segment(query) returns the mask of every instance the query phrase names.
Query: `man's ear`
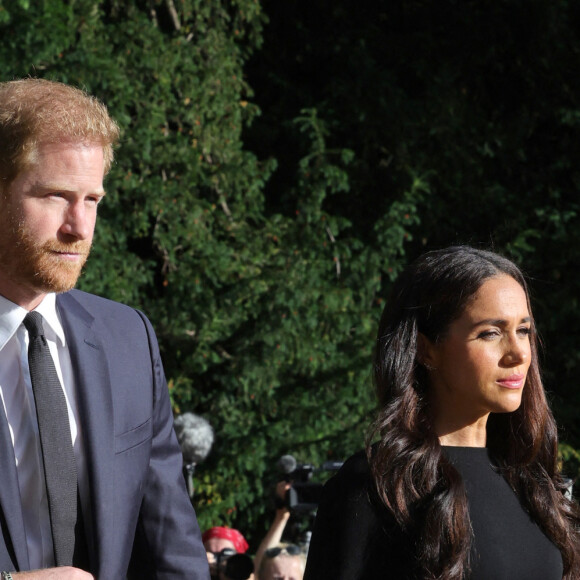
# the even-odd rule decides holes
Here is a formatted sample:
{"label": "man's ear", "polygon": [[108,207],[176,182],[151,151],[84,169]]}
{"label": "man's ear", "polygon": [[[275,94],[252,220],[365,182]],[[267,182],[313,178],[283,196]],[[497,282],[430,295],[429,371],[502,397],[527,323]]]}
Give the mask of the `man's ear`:
{"label": "man's ear", "polygon": [[417,361],[429,371],[436,370],[437,366],[437,357],[435,344],[423,334],[419,332],[417,340]]}

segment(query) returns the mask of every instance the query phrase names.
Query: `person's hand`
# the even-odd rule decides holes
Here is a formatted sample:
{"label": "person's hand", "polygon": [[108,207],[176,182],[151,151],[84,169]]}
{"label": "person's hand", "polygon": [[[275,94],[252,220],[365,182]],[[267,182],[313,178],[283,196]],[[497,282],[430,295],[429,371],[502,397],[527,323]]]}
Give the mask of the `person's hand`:
{"label": "person's hand", "polygon": [[279,518],[284,517],[286,520],[290,515],[290,511],[288,507],[284,502],[287,492],[291,487],[291,483],[285,481],[281,481],[277,483],[275,493],[277,499],[278,497],[283,507],[276,508],[276,517]]}
{"label": "person's hand", "polygon": [[277,496],[281,499],[284,500],[286,493],[291,487],[291,483],[284,481],[279,481],[276,486],[276,492],[275,490],[276,496]]}
{"label": "person's hand", "polygon": [[208,559],[209,568],[210,570],[210,574],[213,578],[218,572],[217,567],[217,560],[213,552],[207,551],[206,549],[206,555]]}
{"label": "person's hand", "polygon": [[66,566],[67,567],[61,567],[30,571],[31,572],[12,572],[11,574],[14,580],[95,580],[95,577],[91,574],[80,569]]}

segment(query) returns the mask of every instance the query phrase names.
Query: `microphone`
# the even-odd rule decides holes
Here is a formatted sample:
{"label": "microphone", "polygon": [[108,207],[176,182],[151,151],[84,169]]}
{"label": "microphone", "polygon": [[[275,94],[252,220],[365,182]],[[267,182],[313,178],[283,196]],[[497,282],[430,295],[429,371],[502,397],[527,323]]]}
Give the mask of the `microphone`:
{"label": "microphone", "polygon": [[204,460],[210,452],[214,439],[213,429],[208,421],[202,417],[188,412],[177,417],[174,421],[174,428],[182,451],[184,464],[184,475],[187,481],[190,498],[193,498],[194,491],[193,480],[193,475],[196,465]]}
{"label": "microphone", "polygon": [[295,458],[291,455],[284,455],[280,457],[277,463],[277,467],[279,472],[283,474],[287,475],[291,473],[295,470],[297,466],[297,462]]}
{"label": "microphone", "polygon": [[174,422],[175,429],[179,444],[181,446],[185,464],[197,464],[204,460],[208,455],[211,449],[214,439],[213,429],[208,421],[202,417],[188,412],[177,417]]}

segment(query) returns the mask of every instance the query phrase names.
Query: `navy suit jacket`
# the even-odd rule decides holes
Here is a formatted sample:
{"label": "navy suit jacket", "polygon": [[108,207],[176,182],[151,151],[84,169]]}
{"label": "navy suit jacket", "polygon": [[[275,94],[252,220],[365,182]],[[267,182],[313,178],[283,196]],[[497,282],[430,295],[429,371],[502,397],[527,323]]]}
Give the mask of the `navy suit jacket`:
{"label": "navy suit jacket", "polygon": [[[91,506],[90,523],[87,528],[91,572],[99,579],[116,578],[209,580],[208,565],[194,511],[186,491],[182,471],[182,456],[174,431],[169,396],[155,335],[147,317],[130,307],[82,292],[75,290],[57,296],[57,306],[70,352],[78,397],[79,412],[87,461]],[[0,412],[0,570],[20,571],[29,570],[27,549],[13,448],[5,415]]]}

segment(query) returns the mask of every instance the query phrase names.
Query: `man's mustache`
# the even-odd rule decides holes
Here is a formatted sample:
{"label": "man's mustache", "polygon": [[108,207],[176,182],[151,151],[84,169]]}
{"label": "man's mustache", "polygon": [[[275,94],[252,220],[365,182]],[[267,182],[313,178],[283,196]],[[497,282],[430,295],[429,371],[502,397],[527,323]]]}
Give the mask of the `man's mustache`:
{"label": "man's mustache", "polygon": [[46,252],[55,253],[53,252],[62,253],[72,253],[84,255],[90,254],[91,244],[82,240],[70,243],[64,243],[52,240],[53,241],[48,241],[42,244],[41,248]]}

